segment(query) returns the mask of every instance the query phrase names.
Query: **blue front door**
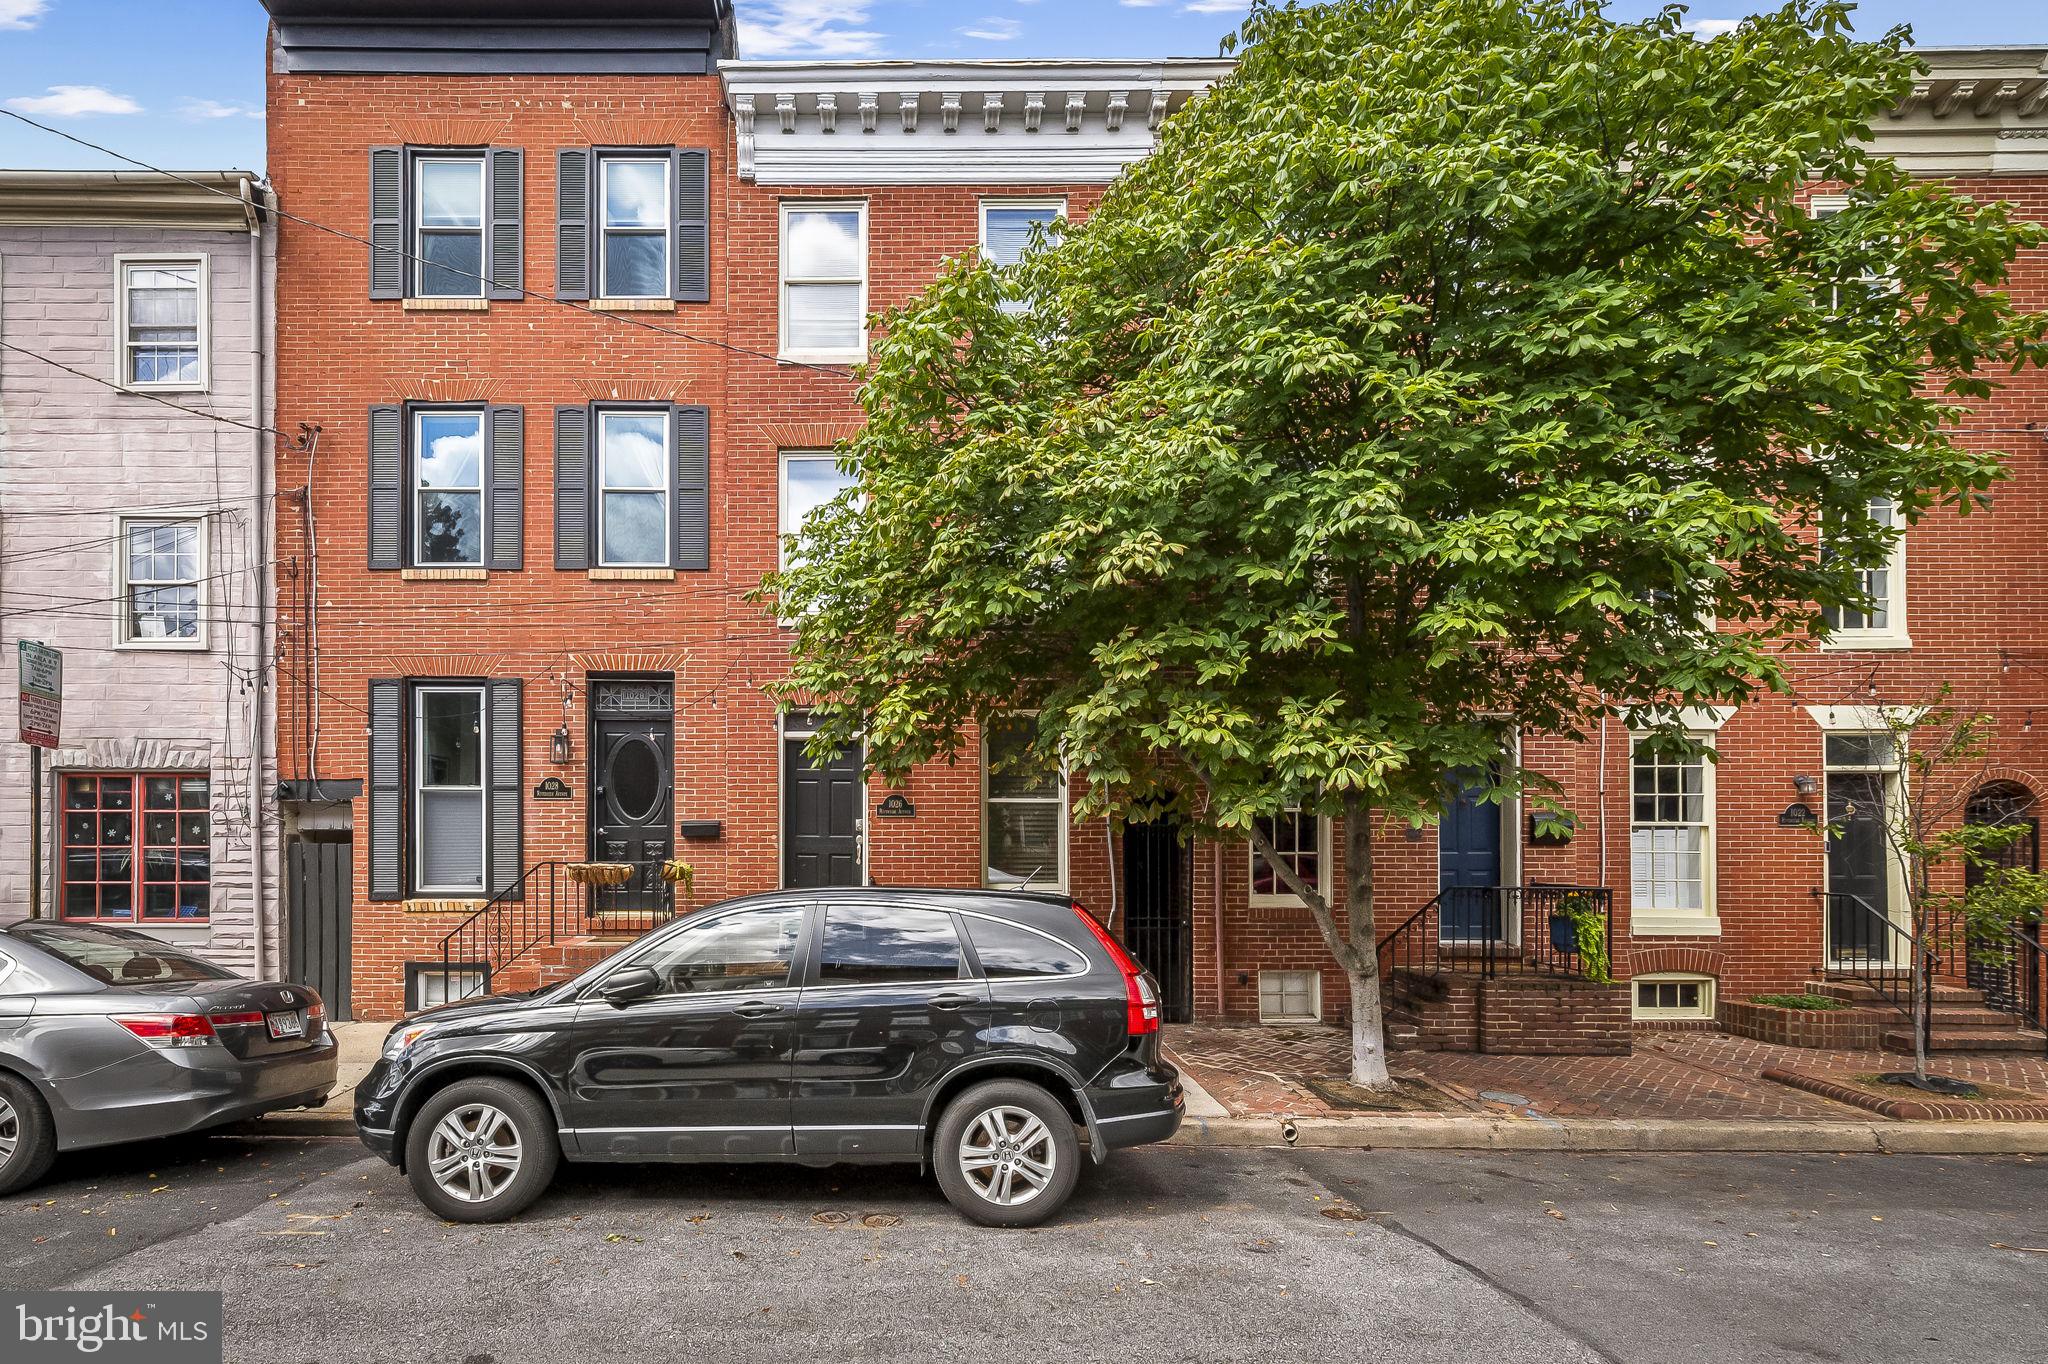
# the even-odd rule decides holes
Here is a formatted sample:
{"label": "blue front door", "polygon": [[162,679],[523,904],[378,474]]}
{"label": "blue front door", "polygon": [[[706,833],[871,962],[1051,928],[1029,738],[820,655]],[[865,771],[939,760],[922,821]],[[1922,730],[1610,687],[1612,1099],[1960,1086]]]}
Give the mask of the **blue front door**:
{"label": "blue front door", "polygon": [[1450,780],[1456,794],[1446,803],[1439,831],[1440,869],[1439,926],[1442,941],[1479,941],[1500,937],[1499,889],[1502,871],[1502,806],[1480,800],[1485,775],[1477,772],[1452,773]]}

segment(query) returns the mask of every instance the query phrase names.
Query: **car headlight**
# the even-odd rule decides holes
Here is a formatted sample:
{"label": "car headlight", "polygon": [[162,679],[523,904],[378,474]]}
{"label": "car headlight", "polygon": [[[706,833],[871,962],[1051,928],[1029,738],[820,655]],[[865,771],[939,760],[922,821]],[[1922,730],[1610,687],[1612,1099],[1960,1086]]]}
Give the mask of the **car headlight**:
{"label": "car headlight", "polygon": [[385,1060],[395,1060],[407,1050],[413,1043],[430,1030],[431,1024],[422,1022],[402,1025],[393,1029],[385,1041],[382,1054]]}

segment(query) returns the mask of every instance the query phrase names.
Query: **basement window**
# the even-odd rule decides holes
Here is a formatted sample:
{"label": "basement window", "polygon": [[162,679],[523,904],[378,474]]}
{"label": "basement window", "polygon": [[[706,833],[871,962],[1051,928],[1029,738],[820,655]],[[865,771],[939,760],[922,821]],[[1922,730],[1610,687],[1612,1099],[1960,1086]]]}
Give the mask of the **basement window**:
{"label": "basement window", "polygon": [[1688,1020],[1711,1019],[1715,1016],[1714,999],[1714,982],[1712,976],[1673,975],[1638,976],[1633,982],[1633,1017],[1637,1020]]}
{"label": "basement window", "polygon": [[1317,1022],[1320,1018],[1320,972],[1295,970],[1283,971],[1261,970],[1258,974],[1260,1021],[1267,1023]]}
{"label": "basement window", "polygon": [[483,995],[488,991],[488,967],[481,963],[464,963],[445,966],[438,962],[407,962],[406,1010],[412,1012]]}

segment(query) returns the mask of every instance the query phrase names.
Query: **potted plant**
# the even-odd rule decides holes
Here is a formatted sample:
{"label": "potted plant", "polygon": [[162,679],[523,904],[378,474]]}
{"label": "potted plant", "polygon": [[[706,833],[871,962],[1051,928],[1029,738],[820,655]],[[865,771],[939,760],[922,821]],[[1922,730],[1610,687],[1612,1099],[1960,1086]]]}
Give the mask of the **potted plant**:
{"label": "potted plant", "polygon": [[1573,892],[1560,898],[1551,912],[1549,923],[1553,950],[1562,955],[1577,955],[1588,979],[1600,984],[1612,984],[1611,963],[1608,948],[1606,919],[1588,895]]}

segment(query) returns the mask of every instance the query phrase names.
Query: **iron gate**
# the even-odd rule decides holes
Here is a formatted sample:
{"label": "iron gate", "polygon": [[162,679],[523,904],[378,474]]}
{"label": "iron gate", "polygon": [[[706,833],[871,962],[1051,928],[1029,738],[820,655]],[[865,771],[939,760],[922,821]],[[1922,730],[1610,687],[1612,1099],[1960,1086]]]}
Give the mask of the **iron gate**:
{"label": "iron gate", "polygon": [[1166,818],[1124,825],[1122,867],[1125,906],[1122,938],[1127,948],[1159,983],[1166,1022],[1189,1022],[1192,1010],[1192,902],[1187,848],[1179,836],[1179,821]]}

